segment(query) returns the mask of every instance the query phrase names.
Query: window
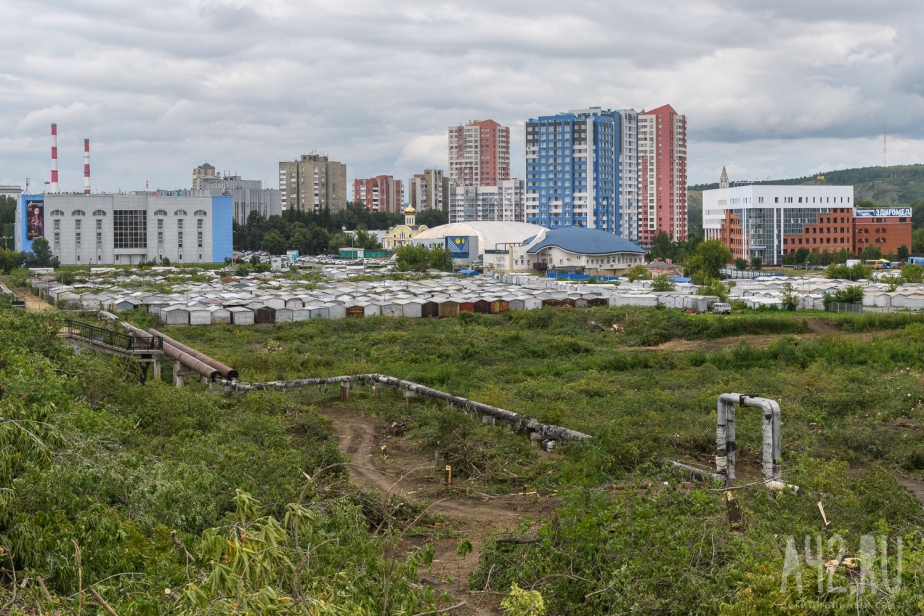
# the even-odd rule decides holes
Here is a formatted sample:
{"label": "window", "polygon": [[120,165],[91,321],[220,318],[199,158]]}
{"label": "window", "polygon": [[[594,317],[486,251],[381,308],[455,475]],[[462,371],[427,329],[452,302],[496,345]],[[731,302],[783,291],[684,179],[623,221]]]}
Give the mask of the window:
{"label": "window", "polygon": [[197,210],[194,212],[194,216],[199,216],[204,217],[208,215],[206,211],[202,210]]}
{"label": "window", "polygon": [[102,250],[102,220],[97,219],[96,222],[96,246],[97,250]]}
{"label": "window", "polygon": [[174,212],[174,216],[186,216],[188,215],[186,211],[184,210],[177,210]]}
{"label": "window", "polygon": [[158,248],[163,248],[163,219],[157,219],[157,240]]}
{"label": "window", "polygon": [[166,211],[161,209],[157,210],[152,214],[155,216],[166,216],[168,215]]}
{"label": "window", "polygon": [[85,216],[85,212],[81,210],[74,210],[71,215],[75,217],[81,216]]}
{"label": "window", "polygon": [[64,216],[64,212],[60,210],[54,210],[50,212],[50,216]]}
{"label": "window", "polygon": [[203,220],[199,219],[197,222],[197,238],[198,248],[202,249],[203,245]]}
{"label": "window", "polygon": [[147,241],[146,210],[113,210],[113,245],[115,249],[126,248],[147,248]]}
{"label": "window", "polygon": [[77,220],[75,223],[75,246],[78,252],[79,252],[81,244],[81,220]]}
{"label": "window", "polygon": [[54,220],[53,226],[54,234],[54,250],[56,251],[60,250],[60,220]]}
{"label": "window", "polygon": [[177,237],[178,239],[178,248],[183,249],[183,220],[177,221],[178,229]]}
{"label": "window", "polygon": [[96,210],[92,213],[94,217],[106,216],[107,214],[105,211],[101,210]]}

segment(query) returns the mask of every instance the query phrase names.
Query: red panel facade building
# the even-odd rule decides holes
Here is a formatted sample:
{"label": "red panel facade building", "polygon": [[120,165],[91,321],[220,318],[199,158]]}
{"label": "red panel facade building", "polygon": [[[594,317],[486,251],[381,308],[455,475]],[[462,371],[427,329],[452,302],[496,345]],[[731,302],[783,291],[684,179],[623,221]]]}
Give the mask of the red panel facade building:
{"label": "red panel facade building", "polygon": [[662,230],[667,232],[674,241],[685,241],[687,237],[687,133],[686,116],[677,113],[669,104],[638,114],[639,210],[639,244],[649,247],[655,235]]}
{"label": "red panel facade building", "polygon": [[370,212],[399,212],[403,210],[404,194],[402,180],[395,180],[391,175],[379,175],[374,178],[364,179],[354,179],[353,201],[361,200]]}
{"label": "red panel facade building", "polygon": [[449,164],[449,177],[459,182],[464,186],[496,186],[499,180],[510,180],[510,129],[492,120],[480,120],[448,128]]}

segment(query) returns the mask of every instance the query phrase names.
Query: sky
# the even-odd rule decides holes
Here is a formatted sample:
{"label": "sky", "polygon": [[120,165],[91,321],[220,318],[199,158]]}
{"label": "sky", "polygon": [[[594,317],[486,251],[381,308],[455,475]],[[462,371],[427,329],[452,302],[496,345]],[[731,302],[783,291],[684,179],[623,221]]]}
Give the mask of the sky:
{"label": "sky", "polygon": [[114,0],[0,0],[0,184],[24,184],[27,177],[38,191],[50,176],[50,122],[58,123],[61,191],[83,190],[83,138],[90,138],[93,192],[190,187],[192,169],[202,163],[277,187],[278,162],[316,151],[347,164],[348,180],[388,173],[404,180],[426,168],[448,168],[447,127],[489,117],[512,128],[512,175],[524,177],[524,122],[531,117],[587,107],[650,109],[669,103],[688,120],[688,183],[717,182],[723,164],[733,180],[789,178],[827,170],[883,164],[883,128],[888,127],[888,164],[924,163],[924,5],[918,0],[660,0],[656,2],[613,0],[468,0],[464,3],[410,0],[160,0],[153,2]]}

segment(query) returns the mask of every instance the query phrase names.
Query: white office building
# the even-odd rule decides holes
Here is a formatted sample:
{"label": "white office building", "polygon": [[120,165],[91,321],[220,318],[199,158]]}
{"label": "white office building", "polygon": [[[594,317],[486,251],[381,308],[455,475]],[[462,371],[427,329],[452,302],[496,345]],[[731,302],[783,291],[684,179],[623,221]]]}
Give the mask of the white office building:
{"label": "white office building", "polygon": [[233,255],[232,198],[228,196],[178,196],[149,193],[117,194],[71,194],[22,195],[16,213],[16,250],[31,251],[34,239],[44,237],[62,265],[127,265],[164,258],[176,263],[190,264],[222,262]]}

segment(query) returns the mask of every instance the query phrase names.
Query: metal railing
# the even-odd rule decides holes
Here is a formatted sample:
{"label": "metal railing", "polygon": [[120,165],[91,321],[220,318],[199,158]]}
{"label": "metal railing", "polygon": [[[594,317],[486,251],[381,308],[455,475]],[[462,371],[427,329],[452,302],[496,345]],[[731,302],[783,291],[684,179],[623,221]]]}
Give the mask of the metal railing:
{"label": "metal railing", "polygon": [[835,302],[828,303],[827,311],[839,313],[848,313],[861,314],[865,311],[862,302],[849,303]]}
{"label": "metal railing", "polygon": [[68,335],[82,338],[93,343],[100,344],[128,351],[163,351],[163,338],[159,336],[131,336],[112,330],[68,319],[65,322],[65,330]]}

